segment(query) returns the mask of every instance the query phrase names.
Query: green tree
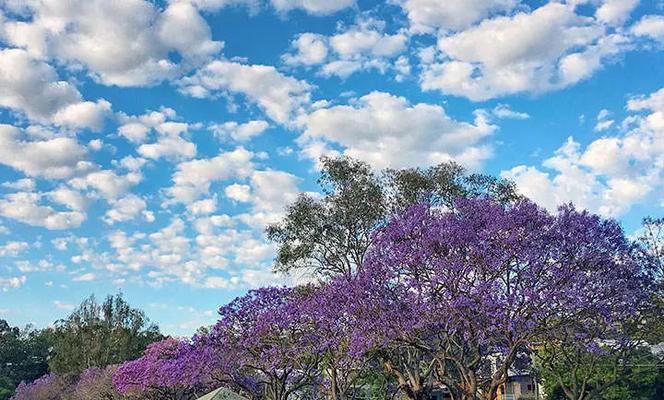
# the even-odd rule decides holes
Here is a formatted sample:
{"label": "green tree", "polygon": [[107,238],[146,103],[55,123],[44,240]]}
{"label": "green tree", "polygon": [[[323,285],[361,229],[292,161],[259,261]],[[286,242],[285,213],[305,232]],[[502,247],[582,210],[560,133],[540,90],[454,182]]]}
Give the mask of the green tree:
{"label": "green tree", "polygon": [[[622,359],[614,353],[604,354],[579,351],[579,349],[572,351],[568,348],[558,350],[558,365],[553,369],[551,364],[544,368],[539,369],[543,379],[547,400],[591,399],[598,400],[655,400],[664,398],[664,366],[658,363],[658,359],[646,345],[631,353],[628,358]],[[553,357],[553,353],[548,356]]]}
{"label": "green tree", "polygon": [[29,326],[21,330],[17,327],[12,327],[6,320],[0,320],[0,400],[8,399],[13,393],[16,386],[23,381],[31,381],[47,373],[48,369],[47,361],[49,354],[49,345],[47,337],[44,333]]}
{"label": "green tree", "polygon": [[15,386],[14,384],[8,377],[4,376],[0,376],[0,399],[2,400],[6,400],[10,398],[14,394]]}
{"label": "green tree", "polygon": [[519,197],[512,182],[481,174],[468,174],[462,166],[453,162],[444,163],[427,169],[416,168],[376,172],[366,163],[346,157],[340,158],[321,158],[322,165],[321,176],[318,180],[323,196],[319,198],[309,195],[302,195],[288,207],[286,217],[279,223],[268,226],[266,235],[279,245],[274,270],[287,272],[300,269],[306,270],[323,279],[338,275],[351,277],[362,263],[367,250],[371,244],[371,235],[375,229],[385,223],[390,215],[412,204],[426,202],[437,206],[453,208],[457,199],[472,197],[490,197],[504,201],[513,201]]}
{"label": "green tree", "polygon": [[71,377],[77,376],[83,371],[92,367],[101,368],[139,357],[148,344],[163,338],[157,326],[150,323],[143,311],[133,308],[123,299],[122,294],[106,297],[102,303],[98,303],[93,295],[88,298],[65,319],[57,321],[51,333],[53,345],[53,354],[49,361],[50,371],[60,376]]}

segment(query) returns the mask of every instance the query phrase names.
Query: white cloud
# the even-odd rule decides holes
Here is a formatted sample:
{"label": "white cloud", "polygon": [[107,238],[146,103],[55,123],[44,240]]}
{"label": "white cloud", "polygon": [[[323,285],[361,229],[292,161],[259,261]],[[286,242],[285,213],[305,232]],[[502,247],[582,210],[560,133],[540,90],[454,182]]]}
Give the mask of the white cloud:
{"label": "white cloud", "polygon": [[206,215],[213,214],[217,208],[216,199],[212,198],[208,199],[203,199],[190,204],[187,207],[190,212],[194,215]]}
{"label": "white cloud", "polygon": [[65,266],[61,264],[57,265],[45,259],[40,259],[36,264],[32,262],[25,260],[16,261],[16,266],[19,271],[23,273],[41,272],[48,271],[53,271],[53,270],[61,272],[66,270]]}
{"label": "white cloud", "polygon": [[349,7],[355,4],[355,0],[270,0],[274,8],[278,11],[285,12],[296,9],[300,9],[315,15],[326,15],[334,13]]}
{"label": "white cloud", "polygon": [[499,104],[491,110],[491,114],[496,117],[502,119],[517,119],[522,120],[530,118],[530,115],[526,113],[513,110],[509,105],[505,104]]}
{"label": "white cloud", "polygon": [[652,39],[660,41],[664,41],[664,15],[648,15],[641,18],[639,22],[634,25],[631,30],[633,34],[639,36],[643,36],[648,37]]}
{"label": "white cloud", "polygon": [[618,136],[605,136],[590,143],[584,148],[571,138],[552,156],[543,162],[544,170],[536,167],[521,165],[500,173],[504,177],[512,179],[516,182],[523,194],[550,209],[554,209],[562,203],[572,201],[578,206],[611,217],[617,217],[628,211],[632,205],[645,201],[654,194],[655,198],[662,198],[664,185],[664,89],[647,96],[635,98],[628,102],[628,109],[634,111],[646,111],[646,115],[633,115],[628,117],[622,125],[632,127],[625,133]]}
{"label": "white cloud", "polygon": [[108,200],[112,200],[124,195],[131,187],[139,183],[142,179],[142,175],[137,172],[130,172],[125,175],[121,175],[109,170],[101,170],[89,173],[84,176],[75,178],[69,181],[73,187],[80,190],[85,189],[91,189],[104,198]]}
{"label": "white cloud", "polygon": [[141,198],[133,194],[130,194],[117,200],[111,201],[111,208],[106,213],[103,219],[105,223],[112,225],[117,222],[123,222],[132,220],[141,213],[146,210],[146,202]]}
{"label": "white cloud", "polygon": [[348,155],[368,162],[377,167],[402,167],[416,165],[430,165],[453,159],[467,166],[474,168],[491,155],[491,146],[482,143],[483,139],[492,134],[496,127],[488,123],[483,113],[477,113],[474,123],[459,122],[449,117],[441,106],[423,103],[412,105],[404,98],[381,92],[373,92],[356,100],[349,105],[342,105],[320,109],[300,118],[299,122],[304,128],[304,133],[297,141],[310,155],[318,156],[327,150],[315,147],[331,143],[339,144],[345,148],[344,153]]}
{"label": "white cloud", "polygon": [[39,204],[42,196],[36,193],[20,192],[8,194],[0,200],[0,215],[9,218],[14,219],[33,226],[41,226],[53,230],[70,229],[78,227],[86,218],[85,213],[78,211],[57,211],[51,207]]}
{"label": "white cloud", "polygon": [[28,178],[24,178],[13,182],[6,182],[1,185],[4,187],[21,191],[33,191],[36,187],[36,183],[34,179]]}
{"label": "white cloud", "polygon": [[251,198],[251,190],[250,186],[242,184],[233,184],[228,186],[223,190],[228,198],[234,201],[241,202],[249,202]]}
{"label": "white cloud", "polygon": [[475,0],[453,1],[425,0],[400,0],[401,6],[407,14],[412,30],[419,33],[424,32],[430,32],[437,29],[450,30],[457,30],[464,29],[495,12],[506,11],[512,10],[519,2],[519,0]]}
{"label": "white cloud", "polygon": [[551,2],[529,13],[520,12],[512,16],[504,16],[485,20],[475,27],[440,38],[437,43],[444,61],[425,65],[420,84],[424,90],[439,90],[448,94],[464,96],[477,101],[522,92],[539,93],[568,86],[587,78],[602,67],[607,58],[614,56],[629,48],[629,39],[619,33],[607,34],[605,26],[593,18],[577,15],[572,5]]}
{"label": "white cloud", "polygon": [[[104,84],[123,86],[135,86],[152,84],[173,77],[197,65],[221,50],[223,43],[212,40],[209,26],[191,3],[184,1],[170,2],[162,12],[150,2],[141,0],[112,1],[98,0],[77,0],[64,2],[57,0],[45,0],[26,4],[26,9],[30,17],[27,21],[6,21],[0,37],[13,46],[25,48],[36,57],[54,58],[75,67],[84,66],[93,77]],[[172,60],[168,53],[176,53],[182,58],[179,63]]]}
{"label": "white cloud", "polygon": [[[163,107],[158,111],[149,111],[145,114],[137,116],[131,116],[124,114],[119,114],[120,126],[117,132],[132,143],[140,144],[136,151],[143,157],[153,159],[166,158],[172,160],[192,158],[196,155],[197,148],[195,144],[183,138],[183,135],[187,135],[190,128],[200,126],[196,124],[191,124],[179,121],[175,110]],[[149,143],[145,143],[153,136],[157,137]]]}
{"label": "white cloud", "polygon": [[104,118],[110,111],[112,105],[105,100],[101,99],[96,102],[83,101],[81,95],[75,86],[66,81],[59,80],[55,69],[43,61],[35,58],[26,51],[21,49],[1,49],[0,54],[0,86],[2,90],[0,94],[0,107],[6,107],[16,112],[24,114],[31,120],[41,123],[61,125],[72,128],[90,128],[96,130],[101,129]]}
{"label": "white cloud", "polygon": [[304,66],[317,65],[323,63],[327,57],[328,51],[327,37],[323,35],[307,32],[299,35],[291,43],[291,47],[294,51],[294,53],[287,53],[282,58],[285,63],[289,65],[306,65]]}
{"label": "white cloud", "polygon": [[596,118],[597,122],[594,128],[594,131],[599,132],[609,129],[613,125],[615,121],[610,118],[611,113],[605,109],[601,109]]}
{"label": "white cloud", "polygon": [[246,123],[240,123],[233,121],[226,122],[221,124],[212,124],[207,128],[221,138],[229,136],[234,140],[240,142],[244,142],[262,134],[266,130],[269,128],[269,124],[265,121],[261,120],[253,120]]}
{"label": "white cloud", "polygon": [[643,110],[660,111],[664,109],[664,88],[663,88],[658,90],[658,91],[646,96],[638,96],[633,98],[628,101],[627,108],[632,111],[641,111]]}
{"label": "white cloud", "polygon": [[328,37],[320,34],[308,33],[301,34],[290,44],[294,52],[283,55],[282,59],[286,64],[294,66],[301,65],[306,66],[321,65],[320,74],[327,76],[335,75],[344,78],[360,70],[376,69],[381,73],[391,68],[399,69],[404,72],[404,59],[397,65],[392,66],[389,61],[405,51],[408,40],[408,36],[402,31],[392,34],[384,33],[385,27],[385,22],[371,18],[359,18],[353,26],[341,29],[334,35]]}
{"label": "white cloud", "polygon": [[104,142],[100,139],[93,139],[88,142],[88,146],[91,150],[95,151],[99,151],[103,148],[104,144]]}
{"label": "white cloud", "polygon": [[165,158],[172,159],[177,159],[182,158],[186,159],[194,157],[196,154],[196,145],[184,139],[178,135],[176,136],[163,136],[159,138],[157,142],[149,144],[142,144],[137,150],[139,154],[146,158],[153,159]]}
{"label": "white cloud", "polygon": [[139,172],[143,166],[148,161],[143,158],[130,156],[126,156],[120,160],[120,161],[116,164],[129,171],[135,172]]}
{"label": "white cloud", "polygon": [[179,83],[183,92],[194,97],[212,97],[221,93],[242,94],[250,101],[256,103],[272,119],[280,123],[286,123],[293,113],[297,113],[303,105],[309,102],[311,86],[307,83],[282,74],[272,66],[262,65],[247,65],[229,61],[215,60],[197,71],[194,75],[181,79]]}
{"label": "white cloud", "polygon": [[111,114],[111,103],[103,99],[101,99],[96,102],[87,101],[71,104],[58,110],[53,116],[52,120],[54,124],[74,128],[89,128],[95,131],[99,131],[103,128],[104,119]]}
{"label": "white cloud", "polygon": [[73,311],[76,307],[76,305],[67,303],[60,300],[55,300],[54,299],[53,304],[56,308],[66,311]]}
{"label": "white cloud", "polygon": [[7,165],[30,176],[39,176],[49,178],[68,178],[78,171],[89,169],[90,165],[83,161],[87,154],[87,149],[79,144],[75,139],[68,137],[58,137],[41,141],[37,140],[33,141],[21,140],[25,135],[20,129],[10,125],[0,124],[0,163]]}
{"label": "white cloud", "polygon": [[360,55],[371,55],[377,57],[389,57],[394,56],[404,51],[407,41],[407,37],[404,33],[399,33],[392,35],[381,33],[384,28],[384,23],[380,21],[371,19],[367,20],[360,20],[357,25],[343,32],[330,37],[330,47],[343,58],[348,59]]}
{"label": "white cloud", "polygon": [[22,276],[18,277],[0,278],[0,290],[2,291],[6,291],[11,288],[15,288],[13,289],[19,288],[25,284],[27,280],[26,276]]}
{"label": "white cloud", "polygon": [[597,9],[595,14],[598,20],[611,25],[621,25],[628,19],[630,14],[639,3],[640,0],[603,0],[601,6]]}
{"label": "white cloud", "polygon": [[[251,213],[240,214],[239,218],[248,225],[262,232],[267,224],[276,222],[282,218],[287,205],[292,203],[300,193],[298,186],[301,179],[287,172],[273,170],[255,171],[251,177],[250,193],[245,185],[233,185],[226,188],[227,196],[238,201],[248,201],[252,203]],[[254,243],[253,247],[259,246],[266,252],[272,252],[274,247],[262,244]]]}
{"label": "white cloud", "polygon": [[232,151],[220,153],[218,156],[207,159],[198,159],[180,163],[177,167],[172,179],[175,184],[167,190],[174,202],[192,203],[201,195],[208,193],[212,182],[217,181],[225,180],[236,177],[240,178],[249,176],[252,172],[254,167],[252,161],[254,154],[242,148],[238,148]]}
{"label": "white cloud", "polygon": [[29,248],[28,242],[16,241],[9,241],[4,244],[0,246],[0,256],[16,256]]}
{"label": "white cloud", "polygon": [[46,194],[50,197],[52,201],[64,205],[71,210],[78,211],[84,211],[87,207],[89,203],[89,200],[79,192],[65,187],[60,187],[55,190]]}
{"label": "white cloud", "polygon": [[77,282],[88,282],[97,280],[97,277],[95,273],[86,273],[76,276],[72,279],[72,281]]}

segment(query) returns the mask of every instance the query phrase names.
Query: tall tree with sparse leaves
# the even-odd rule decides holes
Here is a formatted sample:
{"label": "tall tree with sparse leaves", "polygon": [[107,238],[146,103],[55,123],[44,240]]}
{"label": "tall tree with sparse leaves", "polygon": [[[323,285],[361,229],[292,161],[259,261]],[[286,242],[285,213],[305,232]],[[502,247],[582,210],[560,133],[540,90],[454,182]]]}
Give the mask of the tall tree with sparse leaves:
{"label": "tall tree with sparse leaves", "polygon": [[449,162],[425,169],[416,168],[396,170],[392,169],[376,172],[366,163],[346,157],[340,158],[321,158],[321,176],[318,181],[322,191],[322,199],[304,194],[288,207],[286,217],[279,223],[268,226],[266,235],[279,245],[274,269],[280,271],[290,271],[304,269],[320,278],[327,279],[338,276],[352,278],[364,261],[365,255],[372,243],[372,234],[386,223],[388,217],[416,203],[426,203],[434,206],[452,209],[459,198],[492,198],[502,202],[510,202],[519,198],[512,182],[481,174],[468,174],[464,168],[457,163]]}
{"label": "tall tree with sparse leaves", "polygon": [[143,311],[131,307],[120,294],[112,296],[108,296],[102,303],[98,303],[93,295],[88,298],[65,319],[57,321],[52,332],[53,354],[49,361],[50,371],[64,377],[78,376],[82,371],[92,367],[103,368],[109,365],[116,364],[139,357],[148,344],[154,342],[162,337],[157,326],[150,323]]}

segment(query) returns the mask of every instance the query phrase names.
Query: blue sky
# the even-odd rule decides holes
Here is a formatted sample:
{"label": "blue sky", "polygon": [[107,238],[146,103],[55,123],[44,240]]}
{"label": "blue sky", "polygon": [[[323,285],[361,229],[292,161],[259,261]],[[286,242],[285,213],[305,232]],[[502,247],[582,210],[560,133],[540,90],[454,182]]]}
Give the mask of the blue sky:
{"label": "blue sky", "polygon": [[64,316],[90,292],[100,297],[121,290],[132,304],[140,307],[169,334],[185,335],[213,321],[217,307],[253,287],[296,280],[269,273],[274,247],[263,238],[264,225],[281,217],[284,207],[301,192],[316,192],[317,159],[324,154],[348,154],[380,168],[430,165],[453,159],[471,169],[514,179],[523,193],[550,209],[565,201],[618,220],[633,235],[644,216],[662,216],[664,201],[664,2],[657,0],[590,0],[550,1],[484,0],[445,2],[433,0],[230,0],[116,1],[0,0],[0,316],[13,324],[45,326]]}

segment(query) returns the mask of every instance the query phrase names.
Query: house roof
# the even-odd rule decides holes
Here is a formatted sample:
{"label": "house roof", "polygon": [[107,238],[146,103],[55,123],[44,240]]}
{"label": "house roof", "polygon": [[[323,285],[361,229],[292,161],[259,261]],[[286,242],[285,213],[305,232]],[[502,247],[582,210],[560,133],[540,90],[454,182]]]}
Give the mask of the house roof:
{"label": "house roof", "polygon": [[229,390],[225,388],[219,388],[195,400],[247,400],[246,398]]}

